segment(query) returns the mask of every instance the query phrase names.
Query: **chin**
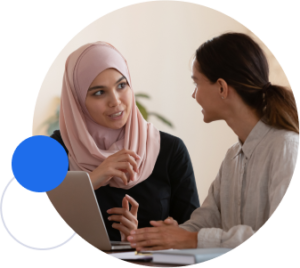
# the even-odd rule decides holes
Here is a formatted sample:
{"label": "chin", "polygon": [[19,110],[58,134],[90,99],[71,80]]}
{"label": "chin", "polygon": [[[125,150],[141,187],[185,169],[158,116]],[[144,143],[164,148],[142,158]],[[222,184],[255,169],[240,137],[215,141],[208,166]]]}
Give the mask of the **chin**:
{"label": "chin", "polygon": [[209,117],[204,114],[203,120],[205,123],[209,123],[215,121],[214,119]]}
{"label": "chin", "polygon": [[114,125],[108,126],[109,128],[117,130],[118,129],[120,129],[124,127],[125,125],[126,124],[122,124],[118,125]]}
{"label": "chin", "polygon": [[114,127],[108,126],[109,129],[116,130],[123,128],[121,127],[116,127],[112,126]]}

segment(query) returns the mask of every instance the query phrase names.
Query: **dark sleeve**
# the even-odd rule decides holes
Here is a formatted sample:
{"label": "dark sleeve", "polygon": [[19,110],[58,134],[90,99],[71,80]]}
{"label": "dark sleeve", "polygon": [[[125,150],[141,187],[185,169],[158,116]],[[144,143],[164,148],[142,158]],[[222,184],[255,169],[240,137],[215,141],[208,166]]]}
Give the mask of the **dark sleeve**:
{"label": "dark sleeve", "polygon": [[171,156],[171,160],[169,174],[170,174],[172,191],[170,203],[170,216],[176,219],[179,224],[184,222],[190,219],[190,215],[196,208],[200,207],[199,199],[192,165],[190,157],[186,147],[182,140],[178,138],[176,143],[174,145],[173,155]]}
{"label": "dark sleeve", "polygon": [[[55,130],[51,136],[50,137],[54,139],[62,145],[62,146],[65,150],[68,156],[68,150],[65,145],[62,139],[60,132],[60,130]],[[70,170],[70,167],[68,167],[68,170]]]}
{"label": "dark sleeve", "polygon": [[51,136],[50,137],[54,139],[60,143],[62,145],[68,155],[68,151],[63,141],[59,130],[55,130]]}

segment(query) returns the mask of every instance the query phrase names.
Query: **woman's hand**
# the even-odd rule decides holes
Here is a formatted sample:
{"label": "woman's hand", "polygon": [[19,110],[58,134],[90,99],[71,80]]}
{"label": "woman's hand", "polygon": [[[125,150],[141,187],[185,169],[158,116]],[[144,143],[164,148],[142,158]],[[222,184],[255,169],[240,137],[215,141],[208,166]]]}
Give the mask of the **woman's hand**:
{"label": "woman's hand", "polygon": [[170,216],[163,221],[150,221],[150,224],[155,227],[166,226],[174,225],[172,226],[178,226],[178,222],[171,217]]}
{"label": "woman's hand", "polygon": [[143,228],[136,230],[130,232],[130,236],[127,237],[127,240],[132,244],[130,245],[138,251],[145,250],[157,250],[173,248],[173,249],[192,248],[197,248],[197,232],[190,232],[183,229],[177,226],[173,225],[164,226],[158,227]]}
{"label": "woman's hand", "polygon": [[[127,241],[127,237],[130,233],[130,231],[135,230],[136,230],[138,226],[137,213],[139,205],[133,198],[126,194],[122,201],[122,208],[114,208],[107,210],[107,213],[111,214],[115,214],[107,218],[109,219],[107,220],[119,222],[120,223],[114,223],[113,222],[112,227],[120,231],[121,235],[121,241]],[[131,205],[131,209],[129,212],[129,202]]]}
{"label": "woman's hand", "polygon": [[[139,172],[136,161],[141,158],[134,152],[129,150],[124,149],[106,158],[96,169],[89,173],[94,189],[95,190],[106,184],[111,178],[115,176],[121,178],[126,186],[129,181],[134,179],[134,172],[138,173]],[[129,180],[126,176],[125,173],[129,173]]]}

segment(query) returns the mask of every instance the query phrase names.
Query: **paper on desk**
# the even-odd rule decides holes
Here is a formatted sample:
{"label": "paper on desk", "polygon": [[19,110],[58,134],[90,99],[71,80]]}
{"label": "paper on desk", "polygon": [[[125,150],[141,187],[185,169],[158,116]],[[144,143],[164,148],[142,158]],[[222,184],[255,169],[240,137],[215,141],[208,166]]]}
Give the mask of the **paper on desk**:
{"label": "paper on desk", "polygon": [[130,252],[118,253],[113,253],[109,255],[123,260],[148,260],[152,259],[152,256],[146,255],[136,255],[134,251]]}
{"label": "paper on desk", "polygon": [[[107,256],[111,257],[117,260],[137,260],[148,259],[149,257],[149,253],[155,252],[157,250],[151,250],[147,251],[143,251],[139,252],[142,254],[144,253],[148,255],[135,255],[136,251],[125,252],[119,253],[115,253],[107,254]],[[173,248],[165,250],[165,251],[174,250],[172,249]]]}
{"label": "paper on desk", "polygon": [[[143,254],[144,252],[144,254],[158,252],[162,250],[151,250],[147,251],[141,251],[139,252]],[[176,249],[170,248],[172,249],[165,249],[164,252],[168,251],[172,251]]]}

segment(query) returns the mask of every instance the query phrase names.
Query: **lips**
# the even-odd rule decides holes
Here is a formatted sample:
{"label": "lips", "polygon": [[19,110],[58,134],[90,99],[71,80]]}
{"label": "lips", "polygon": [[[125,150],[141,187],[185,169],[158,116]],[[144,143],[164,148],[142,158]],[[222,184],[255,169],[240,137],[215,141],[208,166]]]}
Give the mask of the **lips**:
{"label": "lips", "polygon": [[119,111],[110,115],[108,116],[112,118],[113,118],[121,116],[123,113],[123,111]]}

